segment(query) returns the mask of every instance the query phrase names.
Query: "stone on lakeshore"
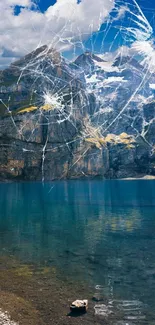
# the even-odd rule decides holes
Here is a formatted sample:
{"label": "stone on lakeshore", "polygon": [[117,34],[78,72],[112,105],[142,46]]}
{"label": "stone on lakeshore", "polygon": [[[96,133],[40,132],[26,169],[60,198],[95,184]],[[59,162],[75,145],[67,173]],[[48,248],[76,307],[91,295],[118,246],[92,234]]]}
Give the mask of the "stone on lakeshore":
{"label": "stone on lakeshore", "polygon": [[75,312],[79,311],[86,312],[88,308],[88,300],[77,300],[73,302],[70,307],[70,309],[73,313],[75,310]]}

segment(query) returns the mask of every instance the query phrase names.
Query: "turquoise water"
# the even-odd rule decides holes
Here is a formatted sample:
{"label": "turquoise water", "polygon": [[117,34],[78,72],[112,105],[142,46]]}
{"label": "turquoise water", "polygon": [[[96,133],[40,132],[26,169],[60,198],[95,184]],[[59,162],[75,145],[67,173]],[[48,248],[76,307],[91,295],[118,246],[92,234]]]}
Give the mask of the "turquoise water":
{"label": "turquoise water", "polygon": [[[95,303],[102,304],[102,297],[109,309],[113,305],[123,313],[125,322],[118,322],[118,324],[155,324],[155,181],[102,181],[68,181],[43,184],[39,183],[0,184],[0,251],[2,255],[13,255],[25,263],[33,263],[37,265],[55,266],[67,277],[76,281],[84,280],[93,292]],[[99,307],[96,312],[101,313]]]}

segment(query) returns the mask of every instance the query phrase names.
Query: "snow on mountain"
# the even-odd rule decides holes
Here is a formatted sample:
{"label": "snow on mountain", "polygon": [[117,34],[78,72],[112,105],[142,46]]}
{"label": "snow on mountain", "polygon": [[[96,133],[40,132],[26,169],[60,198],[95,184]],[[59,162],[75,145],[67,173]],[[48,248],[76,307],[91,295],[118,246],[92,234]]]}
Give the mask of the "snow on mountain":
{"label": "snow on mountain", "polygon": [[108,61],[110,62],[106,61],[98,61],[94,60],[94,63],[96,67],[99,67],[106,72],[117,72],[119,73],[120,71],[118,67],[114,66],[113,65],[113,61]]}
{"label": "snow on mountain", "polygon": [[109,84],[107,85],[114,83],[119,83],[117,82],[122,83],[126,82],[128,81],[123,78],[125,77],[117,77],[113,76],[115,77],[109,77],[103,81],[103,85],[106,84],[104,85]]}
{"label": "snow on mountain", "polygon": [[[86,52],[78,57],[75,61],[76,69],[81,72],[82,79],[86,86],[86,92],[93,95],[95,99],[95,104],[91,119],[93,123],[97,124],[103,131],[107,130],[108,131],[111,126],[111,133],[114,129],[116,133],[120,125],[123,131],[124,127],[135,133],[145,128],[145,123],[142,111],[144,105],[151,102],[154,98],[155,82],[155,76],[148,71],[146,71],[144,66],[135,57],[128,55],[122,55],[122,53],[118,53],[118,55],[112,56],[109,52],[109,55],[95,55],[89,52]],[[138,121],[143,120],[143,123]],[[116,129],[115,124],[117,124]]]}

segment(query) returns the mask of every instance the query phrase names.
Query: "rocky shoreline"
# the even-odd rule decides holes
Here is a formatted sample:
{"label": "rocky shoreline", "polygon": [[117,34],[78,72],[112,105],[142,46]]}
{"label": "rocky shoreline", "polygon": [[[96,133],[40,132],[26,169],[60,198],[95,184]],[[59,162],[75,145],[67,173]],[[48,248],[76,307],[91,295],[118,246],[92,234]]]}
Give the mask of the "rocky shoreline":
{"label": "rocky shoreline", "polygon": [[[23,264],[18,260],[11,256],[0,257],[0,324],[5,325],[84,325],[112,325],[123,324],[128,320],[125,318],[124,304],[131,305],[131,310],[135,309],[135,319],[141,320],[141,319],[145,321],[146,316],[143,312],[143,304],[138,300],[114,300],[114,305],[112,300],[109,301],[103,291],[103,286],[97,285],[95,287],[96,293],[94,294],[93,289],[87,283],[79,282],[75,282],[74,279],[61,277],[58,270],[46,266],[42,267],[37,267],[33,265]],[[89,302],[87,313],[78,314],[70,313],[70,305],[77,298],[87,298]],[[153,325],[152,319],[153,314],[149,312],[147,316],[150,320],[149,324]],[[136,303],[140,304],[141,308],[141,312],[139,315],[139,307],[137,308]],[[130,313],[130,309],[125,311]]]}
{"label": "rocky shoreline", "polygon": [[135,178],[137,177],[126,178],[120,179],[123,180],[155,180],[155,176],[151,175],[144,175],[146,176],[139,177]]}
{"label": "rocky shoreline", "polygon": [[18,325],[18,323],[13,321],[10,319],[10,314],[9,316],[7,312],[2,312],[0,308],[0,324],[3,325]]}
{"label": "rocky shoreline", "polygon": [[[55,271],[49,268],[45,267],[39,270],[35,269],[29,265],[24,265],[20,263],[12,257],[6,257],[0,258],[0,324],[9,325],[48,325],[52,324],[56,325],[66,325],[70,324],[79,325],[83,324],[88,325],[94,324],[98,325],[102,323],[94,314],[94,303],[92,300],[92,294],[91,289],[87,287],[84,283],[74,283],[71,279],[69,280],[63,281]],[[69,307],[74,299],[87,296],[89,300],[89,312],[78,317],[72,317],[68,315],[70,311]],[[5,321],[1,323],[1,319]]]}
{"label": "rocky shoreline", "polygon": [[[143,176],[135,177],[117,178],[112,178],[108,179],[108,178],[101,177],[95,176],[97,177],[93,177],[85,178],[87,177],[79,178],[81,179],[74,177],[76,178],[66,179],[68,178],[62,179],[55,179],[50,181],[46,180],[46,183],[56,182],[63,181],[71,181],[69,182],[81,180],[84,181],[92,180],[109,181],[130,181],[139,180],[143,181],[148,180],[155,180],[155,176],[151,175],[145,175]],[[31,180],[13,179],[0,179],[0,183],[4,183],[8,184],[15,183],[27,183],[32,182]],[[41,181],[37,180],[39,181],[33,181],[36,183],[40,183]]]}

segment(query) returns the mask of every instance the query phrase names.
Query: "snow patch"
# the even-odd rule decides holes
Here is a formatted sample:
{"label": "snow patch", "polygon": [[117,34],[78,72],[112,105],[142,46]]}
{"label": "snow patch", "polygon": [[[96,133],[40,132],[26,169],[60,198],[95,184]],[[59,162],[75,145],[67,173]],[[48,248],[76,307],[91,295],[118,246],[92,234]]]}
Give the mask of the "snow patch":
{"label": "snow patch", "polygon": [[99,82],[99,79],[98,79],[96,74],[95,74],[90,77],[86,76],[86,83],[94,83]]}
{"label": "snow patch", "polygon": [[120,69],[118,67],[114,66],[113,65],[113,61],[108,61],[110,62],[105,61],[103,62],[99,62],[94,60],[94,64],[98,67],[99,67],[106,72],[120,72]]}
{"label": "snow patch", "polygon": [[110,77],[106,79],[103,81],[103,84],[107,84],[117,82],[121,83],[122,82],[126,82],[128,81],[123,78],[125,77]]}

